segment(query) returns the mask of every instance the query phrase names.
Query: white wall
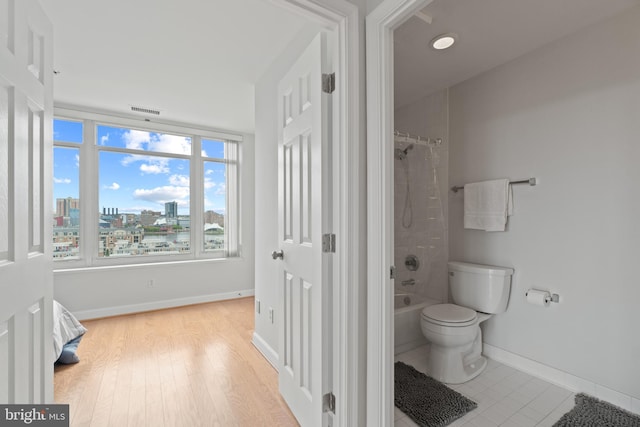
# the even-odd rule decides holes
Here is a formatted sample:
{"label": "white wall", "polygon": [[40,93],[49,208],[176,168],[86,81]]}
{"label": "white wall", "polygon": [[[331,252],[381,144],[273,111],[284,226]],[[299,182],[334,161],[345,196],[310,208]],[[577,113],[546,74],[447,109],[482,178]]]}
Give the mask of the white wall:
{"label": "white wall", "polygon": [[[491,233],[462,229],[462,193],[450,196],[450,259],[514,267],[515,271],[508,310],[486,322],[484,339],[487,343],[633,397],[640,398],[640,350],[638,309],[640,302],[638,271],[640,232],[640,193],[637,188],[640,178],[640,7],[593,26],[454,87],[450,90],[450,184],[455,185],[495,178],[538,178],[539,186],[513,186],[515,213],[509,220],[509,231]],[[547,289],[560,294],[561,302],[546,308],[526,304],[525,291],[529,288]]]}
{"label": "white wall", "polygon": [[[277,92],[278,82],[319,31],[319,26],[309,24],[291,43],[282,54],[269,68],[256,84],[255,93],[256,120],[255,127],[256,148],[255,181],[255,245],[256,249],[255,270],[255,299],[260,302],[261,312],[255,315],[255,342],[266,355],[274,364],[277,357],[279,311],[277,272],[277,263],[271,258],[271,251],[279,249],[277,212],[278,192],[277,180],[278,163]],[[269,307],[275,309],[274,322],[269,321]]]}
{"label": "white wall", "polygon": [[[254,284],[254,140],[253,135],[244,134],[241,146],[240,163],[241,223],[241,257],[222,260],[194,261],[100,268],[91,268],[67,270],[54,271],[54,297],[81,319],[100,317],[244,296],[253,294]],[[151,289],[146,285],[151,278],[155,283]]]}
{"label": "white wall", "polygon": [[[395,130],[425,137],[442,139],[442,145],[432,147],[433,152],[426,146],[416,145],[409,151],[405,160],[394,159],[394,212],[395,216],[394,237],[394,264],[396,268],[395,287],[402,292],[413,292],[443,302],[448,300],[448,235],[447,231],[448,213],[448,90],[442,90],[421,99],[413,103],[395,110],[394,117]],[[407,255],[416,255],[421,263],[418,271],[409,271],[404,264]],[[409,227],[409,209],[405,210],[407,191],[407,171],[408,167],[410,201],[413,213]],[[403,286],[402,282],[411,279],[415,279],[415,285]],[[408,144],[396,143],[394,147],[404,149]],[[433,178],[433,167],[436,167],[437,179]]]}

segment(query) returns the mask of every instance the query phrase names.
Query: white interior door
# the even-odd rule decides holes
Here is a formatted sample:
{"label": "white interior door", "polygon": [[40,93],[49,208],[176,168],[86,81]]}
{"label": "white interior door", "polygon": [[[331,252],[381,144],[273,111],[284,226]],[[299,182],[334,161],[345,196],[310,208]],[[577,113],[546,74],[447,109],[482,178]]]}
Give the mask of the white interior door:
{"label": "white interior door", "polygon": [[51,258],[52,114],[52,27],[36,0],[0,0],[0,403],[53,403],[52,295],[53,283]]}
{"label": "white interior door", "polygon": [[279,128],[279,249],[281,253],[279,273],[280,301],[281,307],[279,323],[279,380],[280,392],[302,426],[323,426],[323,411],[322,396],[329,389],[331,348],[327,310],[330,290],[328,286],[330,255],[322,251],[322,235],[330,230],[330,178],[328,157],[329,151],[329,121],[330,95],[322,93],[322,79],[323,65],[328,63],[326,34],[319,34],[307,48],[281,81],[278,88]]}

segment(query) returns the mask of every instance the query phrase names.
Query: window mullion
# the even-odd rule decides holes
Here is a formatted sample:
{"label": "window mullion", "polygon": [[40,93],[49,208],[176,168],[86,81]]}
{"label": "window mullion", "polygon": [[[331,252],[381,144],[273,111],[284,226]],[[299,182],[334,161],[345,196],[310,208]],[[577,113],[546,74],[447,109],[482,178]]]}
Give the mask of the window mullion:
{"label": "window mullion", "polygon": [[228,142],[225,145],[225,158],[227,162],[226,175],[226,193],[225,224],[225,244],[226,252],[225,256],[239,256],[239,213],[240,207],[239,200],[239,186],[238,165],[240,156],[238,143]]}
{"label": "window mullion", "polygon": [[190,171],[191,175],[190,186],[191,195],[190,199],[191,211],[191,248],[195,258],[200,258],[204,250],[204,171],[201,153],[201,136],[193,136],[192,143],[193,156]]}
{"label": "window mullion", "polygon": [[98,216],[97,212],[98,206],[98,161],[95,140],[95,122],[86,119],[83,128],[83,143],[81,148],[80,171],[81,178],[80,183],[81,230],[81,248],[82,256],[87,265],[92,265],[97,255],[97,240]]}

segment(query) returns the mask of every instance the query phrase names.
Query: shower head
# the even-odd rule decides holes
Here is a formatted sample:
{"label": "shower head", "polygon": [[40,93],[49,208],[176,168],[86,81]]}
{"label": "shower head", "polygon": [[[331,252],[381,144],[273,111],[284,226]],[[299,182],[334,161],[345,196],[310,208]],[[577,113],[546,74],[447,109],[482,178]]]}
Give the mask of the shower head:
{"label": "shower head", "polygon": [[394,154],[395,154],[395,158],[399,160],[403,160],[407,157],[408,151],[412,150],[414,148],[414,144],[410,144],[404,149],[396,148]]}

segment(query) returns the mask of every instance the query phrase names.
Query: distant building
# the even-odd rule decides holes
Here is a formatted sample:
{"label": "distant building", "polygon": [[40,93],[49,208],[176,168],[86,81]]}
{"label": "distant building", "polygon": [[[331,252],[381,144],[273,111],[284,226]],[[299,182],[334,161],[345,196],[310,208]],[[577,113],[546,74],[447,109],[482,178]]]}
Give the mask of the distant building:
{"label": "distant building", "polygon": [[56,217],[70,217],[71,209],[79,209],[80,207],[79,199],[74,198],[70,197],[65,198],[60,198],[56,199]]}
{"label": "distant building", "polygon": [[137,216],[136,214],[132,214],[128,213],[126,214],[122,214],[123,220],[123,224],[130,225],[135,225],[137,221]]}
{"label": "distant building", "polygon": [[165,217],[168,218],[177,218],[178,214],[178,206],[177,202],[173,201],[174,202],[169,202],[165,203]]}
{"label": "distant building", "polygon": [[54,228],[53,233],[53,259],[77,259],[79,256],[79,246],[80,242],[79,231],[77,228]]}
{"label": "distant building", "polygon": [[118,208],[107,208],[103,207],[103,215],[106,216],[117,216],[118,214]]}
{"label": "distant building", "polygon": [[224,215],[223,215],[211,210],[204,212],[204,222],[208,224],[218,224],[223,227],[225,223],[224,219]]}
{"label": "distant building", "polygon": [[145,210],[143,210],[140,215],[140,221],[141,225],[146,226],[151,226],[155,223],[157,219],[161,217],[161,212],[157,211]]}
{"label": "distant building", "polygon": [[69,211],[69,224],[73,227],[78,227],[80,223],[80,209],[76,208],[71,208]]}
{"label": "distant building", "polygon": [[135,247],[143,241],[144,237],[144,230],[140,229],[111,229],[107,230],[100,230],[99,235],[99,246],[98,257],[118,255],[127,255],[131,254],[131,246]]}

